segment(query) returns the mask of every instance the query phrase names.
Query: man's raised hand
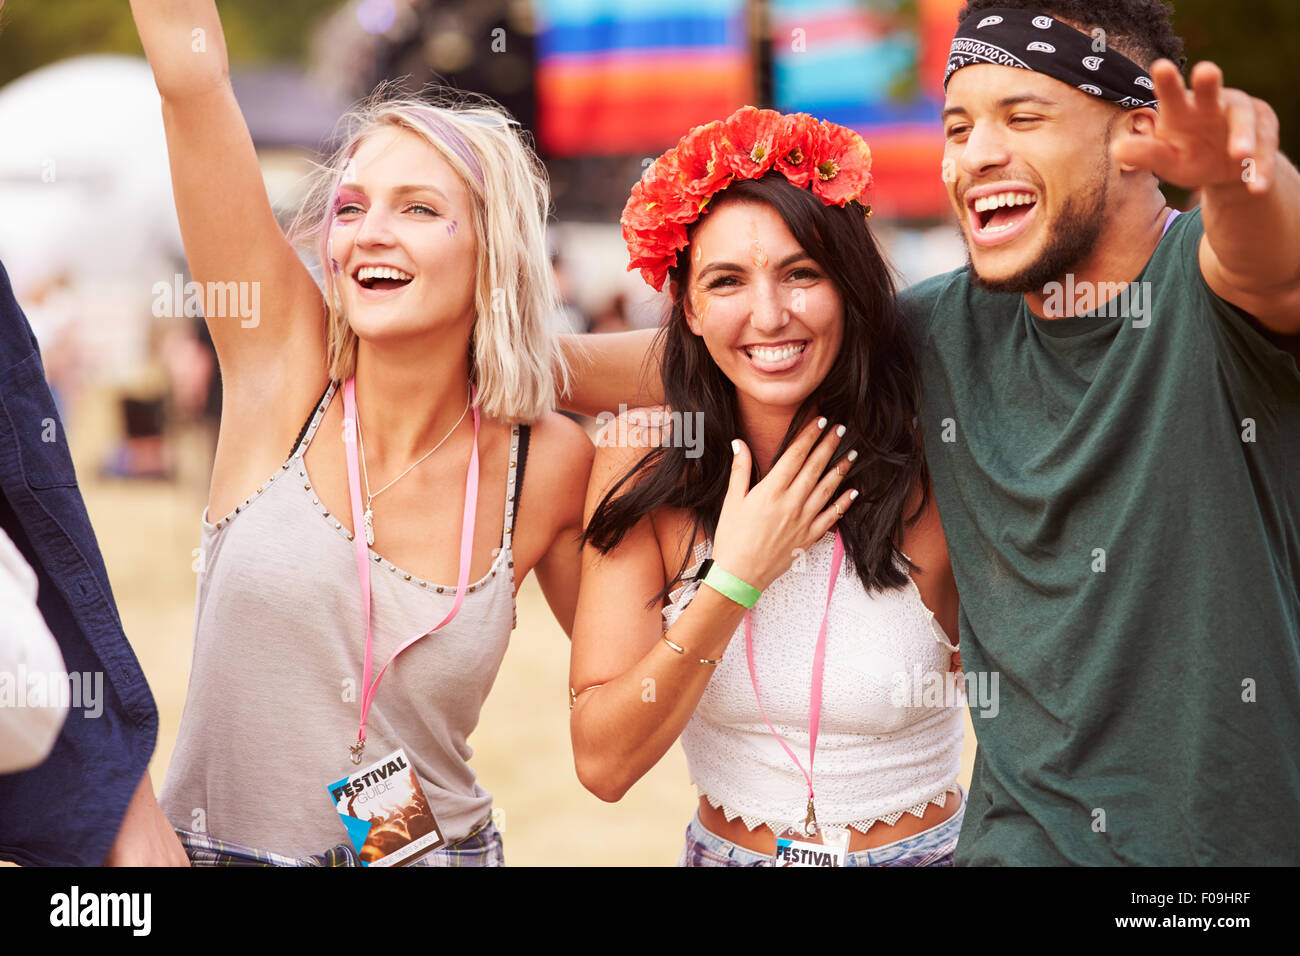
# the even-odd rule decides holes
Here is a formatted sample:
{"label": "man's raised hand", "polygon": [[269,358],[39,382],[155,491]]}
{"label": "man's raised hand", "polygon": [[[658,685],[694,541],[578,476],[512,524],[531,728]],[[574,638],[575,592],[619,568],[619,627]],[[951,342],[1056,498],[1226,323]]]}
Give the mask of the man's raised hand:
{"label": "man's raised hand", "polygon": [[1273,177],[1278,150],[1279,122],[1271,106],[1238,89],[1224,89],[1222,69],[1210,61],[1201,61],[1190,71],[1191,90],[1185,86],[1178,68],[1166,58],[1152,64],[1151,76],[1159,104],[1158,117],[1153,134],[1146,137],[1128,137],[1114,144],[1114,159],[1151,171],[1162,180],[1189,189],[1243,182],[1250,193],[1259,194],[1266,192]]}

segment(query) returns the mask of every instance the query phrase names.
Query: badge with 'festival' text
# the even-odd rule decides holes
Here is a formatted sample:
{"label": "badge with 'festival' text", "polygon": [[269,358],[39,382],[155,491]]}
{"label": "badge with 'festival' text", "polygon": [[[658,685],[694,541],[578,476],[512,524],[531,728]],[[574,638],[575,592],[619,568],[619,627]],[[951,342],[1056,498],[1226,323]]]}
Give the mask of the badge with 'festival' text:
{"label": "badge with 'festival' text", "polygon": [[329,785],[330,795],[364,866],[384,867],[405,865],[446,843],[419,782],[403,751],[399,750]]}
{"label": "badge with 'festival' text", "polygon": [[849,842],[848,829],[832,828],[817,828],[812,836],[803,834],[800,827],[792,827],[777,837],[777,846],[774,862],[777,867],[828,867],[845,866]]}

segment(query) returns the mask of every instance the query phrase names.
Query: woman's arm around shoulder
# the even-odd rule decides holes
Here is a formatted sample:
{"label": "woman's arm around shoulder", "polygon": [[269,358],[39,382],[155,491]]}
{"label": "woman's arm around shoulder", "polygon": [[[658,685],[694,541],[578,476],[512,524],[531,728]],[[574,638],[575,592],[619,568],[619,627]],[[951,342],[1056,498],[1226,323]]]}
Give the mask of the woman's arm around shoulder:
{"label": "woman's arm around shoulder", "polygon": [[539,584],[553,613],[567,634],[571,637],[578,596],[580,565],[579,541],[583,525],[583,504],[594,451],[592,442],[579,424],[552,411],[538,419],[531,429],[523,490],[519,504],[520,520],[542,522],[545,526],[544,547],[534,566]]}

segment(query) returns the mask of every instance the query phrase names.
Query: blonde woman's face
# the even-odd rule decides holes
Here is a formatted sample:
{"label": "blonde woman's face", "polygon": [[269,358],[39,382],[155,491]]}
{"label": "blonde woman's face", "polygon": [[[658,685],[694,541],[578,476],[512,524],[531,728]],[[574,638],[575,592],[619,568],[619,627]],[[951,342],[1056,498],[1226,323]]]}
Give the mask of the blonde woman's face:
{"label": "blonde woman's face", "polygon": [[347,321],[363,342],[393,342],[405,338],[435,334],[467,339],[475,318],[477,244],[472,218],[472,196],[462,180],[436,150],[414,132],[386,126],[366,137],[344,169],[327,246],[334,265],[336,285]]}

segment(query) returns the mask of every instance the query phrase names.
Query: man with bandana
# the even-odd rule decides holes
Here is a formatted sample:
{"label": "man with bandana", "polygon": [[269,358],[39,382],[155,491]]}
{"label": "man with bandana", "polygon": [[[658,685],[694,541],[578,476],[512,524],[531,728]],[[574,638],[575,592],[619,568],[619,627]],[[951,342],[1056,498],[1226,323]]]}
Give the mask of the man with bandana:
{"label": "man with bandana", "polygon": [[[1199,865],[1300,863],[1300,833],[1283,809],[1300,805],[1300,379],[1291,353],[1300,329],[1300,174],[1278,151],[1278,123],[1269,105],[1224,86],[1213,63],[1196,65],[1188,92],[1172,59],[1182,53],[1158,1],[1036,5],[969,2],[952,46],[946,78],[944,174],[970,256],[969,266],[904,292],[925,356],[925,446],[961,598],[961,644],[967,669],[1000,673],[1000,713],[976,724],[979,747],[957,863]],[[1180,216],[1167,206],[1156,178],[1202,192],[1202,207]]]}
{"label": "man with bandana", "polygon": [[[961,601],[960,644],[967,671],[1000,674],[997,715],[975,720],[979,746],[956,862],[960,865],[1243,865],[1300,863],[1300,833],[1290,816],[1300,801],[1300,370],[1300,174],[1278,151],[1278,120],[1269,105],[1224,85],[1213,63],[1197,64],[1188,91],[1175,64],[1182,51],[1160,0],[968,2],[954,40],[946,77],[944,178],[970,254],[970,265],[902,293],[922,351],[926,395],[921,428]],[[647,342],[630,336],[592,346],[577,402],[595,410],[624,399]],[[1179,215],[1166,204],[1158,179],[1201,192],[1201,208]]]}

